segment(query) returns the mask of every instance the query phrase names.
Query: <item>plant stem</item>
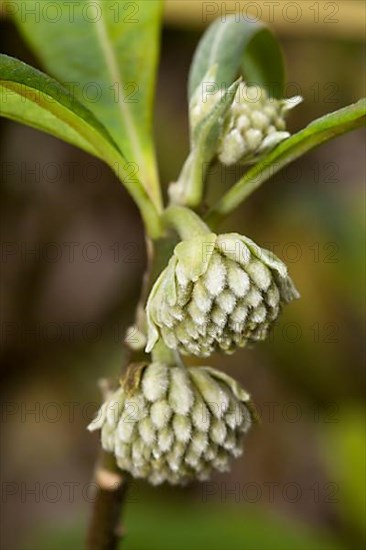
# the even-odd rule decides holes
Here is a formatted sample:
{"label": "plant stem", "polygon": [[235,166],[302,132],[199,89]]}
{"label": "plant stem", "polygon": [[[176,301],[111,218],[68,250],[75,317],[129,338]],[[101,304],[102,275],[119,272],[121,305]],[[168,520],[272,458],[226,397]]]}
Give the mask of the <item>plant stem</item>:
{"label": "plant stem", "polygon": [[193,208],[199,206],[203,194],[204,180],[209,164],[202,155],[200,150],[197,147],[192,149],[183,166],[177,182],[171,186],[170,192],[172,203],[181,204]]}
{"label": "plant stem", "polygon": [[171,364],[174,365],[176,361],[175,362],[176,357],[174,351],[170,349],[164,344],[162,340],[159,340],[155,345],[151,353],[154,362],[159,362],[167,364]]}
{"label": "plant stem", "polygon": [[169,207],[162,216],[163,221],[167,226],[176,230],[182,240],[187,240],[200,235],[204,235],[210,233],[210,229],[203,221],[200,217],[191,210],[182,206],[174,206]]}
{"label": "plant stem", "polygon": [[[86,546],[87,550],[116,550],[123,534],[120,519],[121,512],[128,488],[128,476],[118,468],[114,456],[101,449],[95,468],[94,480],[97,484],[99,489],[93,509],[91,521],[87,536]],[[158,241],[146,240],[147,246],[147,266],[141,291],[141,296],[136,308],[136,323],[142,332],[145,328],[145,315],[144,308],[147,296],[154,281],[167,262],[176,243],[175,237],[169,236]],[[128,348],[128,363],[144,361],[149,362],[149,357],[141,350],[132,350]],[[105,388],[103,397],[106,399],[110,390]]]}
{"label": "plant stem", "polygon": [[99,459],[96,466],[94,477],[94,481],[98,487],[98,492],[96,500],[94,504],[91,522],[87,536],[86,545],[86,550],[116,550],[123,535],[123,528],[120,522],[120,515],[122,506],[125,499],[128,488],[127,476],[119,470],[112,455],[101,450]]}

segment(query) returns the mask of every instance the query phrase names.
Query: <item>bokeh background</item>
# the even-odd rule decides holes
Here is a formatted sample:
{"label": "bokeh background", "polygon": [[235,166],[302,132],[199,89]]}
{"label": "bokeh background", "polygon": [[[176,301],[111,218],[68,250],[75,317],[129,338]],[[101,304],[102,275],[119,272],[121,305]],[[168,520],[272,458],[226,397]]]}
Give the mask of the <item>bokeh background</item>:
{"label": "bokeh background", "polygon": [[[287,308],[268,342],[252,350],[243,350],[230,357],[215,356],[210,362],[238,378],[256,402],[262,422],[247,436],[245,456],[234,462],[231,473],[215,475],[210,483],[192,485],[186,488],[150,487],[139,481],[132,486],[124,511],[127,536],[123,547],[136,550],[175,549],[360,549],[365,541],[365,387],[363,354],[364,318],[364,132],[360,130],[337,139],[306,155],[264,185],[221,228],[244,233],[273,251],[286,262],[303,298]],[[0,119],[1,202],[2,206],[1,369],[2,410],[1,461],[2,491],[1,543],[4,550],[81,549],[96,490],[90,483],[99,437],[85,430],[101,400],[96,381],[101,377],[117,377],[123,360],[122,337],[131,320],[145,265],[143,232],[137,209],[110,171],[97,160],[56,139],[26,127]],[[357,100],[365,92],[363,74],[364,4],[358,1],[318,3],[318,19],[310,8],[311,2],[279,2],[271,20],[284,49],[288,71],[287,95],[302,94],[305,102],[292,113],[289,125],[294,132],[313,119]],[[157,96],[155,132],[162,180],[165,186],[176,178],[188,150],[186,85],[191,56],[205,25],[200,0],[167,2]],[[0,50],[39,67],[9,19],[0,19]],[[211,169],[210,202],[236,180],[239,172]],[[246,7],[243,2],[209,3],[216,10]],[[249,10],[261,7],[264,20],[270,13],[258,1]]]}

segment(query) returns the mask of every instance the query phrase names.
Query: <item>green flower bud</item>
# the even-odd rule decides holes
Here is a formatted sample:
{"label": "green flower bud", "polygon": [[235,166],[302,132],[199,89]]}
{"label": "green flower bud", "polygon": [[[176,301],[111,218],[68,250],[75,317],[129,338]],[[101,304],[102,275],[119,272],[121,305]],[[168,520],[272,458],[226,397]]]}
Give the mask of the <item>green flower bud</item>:
{"label": "green flower bud", "polygon": [[108,452],[114,453],[118,466],[138,478],[145,478],[153,484],[159,484],[165,481],[174,484],[180,484],[194,479],[207,480],[213,470],[226,471],[232,457],[238,457],[242,452],[242,439],[252,422],[251,406],[249,396],[235,380],[223,373],[209,367],[170,366],[156,362],[148,365],[131,366],[121,386],[102,406],[97,417],[87,428],[92,431],[101,428],[102,447]]}
{"label": "green flower bud", "polygon": [[291,135],[286,131],[285,114],[303,100],[300,96],[280,100],[269,98],[265,90],[256,86],[251,86],[241,83],[237,90],[235,98],[227,115],[224,128],[219,146],[218,157],[223,164],[230,165],[237,163],[249,164],[255,162],[262,156],[270,151],[279,143]]}
{"label": "green flower bud", "polygon": [[174,252],[166,268],[155,283],[150,294],[147,305],[148,337],[147,352],[151,351],[158,339],[162,338],[167,347],[177,350],[183,354],[207,357],[214,351],[233,352],[236,348],[265,339],[269,329],[277,318],[282,304],[290,302],[299,295],[287,273],[287,267],[270,252],[259,247],[248,238],[235,233],[220,235],[206,233],[181,242],[175,247]]}

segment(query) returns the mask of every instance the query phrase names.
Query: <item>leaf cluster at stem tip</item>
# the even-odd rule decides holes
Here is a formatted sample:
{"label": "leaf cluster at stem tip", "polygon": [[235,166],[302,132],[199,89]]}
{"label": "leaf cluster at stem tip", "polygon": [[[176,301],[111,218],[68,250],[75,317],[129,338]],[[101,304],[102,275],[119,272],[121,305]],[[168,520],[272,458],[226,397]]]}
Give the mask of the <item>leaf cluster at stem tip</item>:
{"label": "leaf cluster at stem tip", "polygon": [[[140,210],[148,236],[153,239],[161,238],[169,213],[165,215],[152,131],[152,118],[162,13],[162,0],[137,1],[138,16],[131,21],[116,15],[115,7],[125,8],[125,1],[98,0],[90,7],[94,14],[84,15],[84,0],[75,4],[71,25],[67,5],[59,4],[60,17],[57,22],[21,16],[21,11],[15,10],[13,18],[19,30],[52,78],[18,60],[0,54],[0,115],[48,133],[76,146],[106,162],[129,192]],[[269,97],[282,98],[285,80],[285,72],[281,49],[276,38],[263,22],[239,20],[234,15],[214,21],[205,32],[194,55],[188,79],[188,103],[192,103],[196,92],[209,75],[210,90],[222,90],[222,100],[200,125],[199,131],[191,132],[192,148],[175,187],[182,206],[199,208],[204,199],[205,181],[209,165],[215,158],[221,125],[239,82],[238,77],[265,90]],[[276,172],[311,149],[337,136],[361,126],[365,119],[365,99],[322,117],[281,143],[249,169],[242,178],[211,207],[205,219],[212,228],[236,208],[255,190]],[[27,0],[27,9],[36,9],[38,2]],[[98,97],[85,91],[92,82]],[[70,82],[77,83],[71,91],[67,86]]]}

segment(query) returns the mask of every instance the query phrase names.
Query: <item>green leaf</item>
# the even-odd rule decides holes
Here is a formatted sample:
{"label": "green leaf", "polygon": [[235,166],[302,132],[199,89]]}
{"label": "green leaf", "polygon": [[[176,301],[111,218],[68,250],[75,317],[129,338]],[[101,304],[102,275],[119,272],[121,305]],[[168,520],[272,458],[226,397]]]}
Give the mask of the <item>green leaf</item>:
{"label": "green leaf", "polygon": [[16,59],[0,54],[0,115],[15,121],[23,123],[46,132],[77,146],[105,161],[114,171],[126,187],[140,208],[143,217],[151,235],[155,236],[159,230],[158,215],[145,190],[136,175],[136,167],[127,162],[104,127],[88,109],[80,103],[62,86],[58,82],[39,71]]}
{"label": "green leaf", "polygon": [[271,33],[267,27],[264,26],[255,33],[244,51],[242,65],[243,72],[249,84],[256,84],[267,90],[270,97],[281,99],[283,98],[285,82],[285,69],[282,51],[276,37]]}
{"label": "green leaf", "polygon": [[207,217],[207,221],[211,227],[234,210],[254,191],[265,181],[288,164],[317,146],[345,133],[365,125],[366,99],[361,99],[356,103],[324,116],[312,122],[306,127],[280,144],[262,161],[247,171],[243,177],[223,196],[209,213]]}
{"label": "green leaf", "polygon": [[205,75],[213,65],[218,64],[218,69],[215,79],[216,85],[228,87],[235,79],[241,73],[247,83],[258,85],[266,89],[271,97],[283,98],[283,90],[285,77],[282,53],[278,42],[271,32],[263,22],[247,21],[237,15],[227,16],[224,21],[218,19],[207,29],[198,46],[193,59],[189,76],[188,94],[190,99],[202,81]]}
{"label": "green leaf", "polygon": [[89,110],[72,97],[69,92],[56,81],[39,71],[16,59],[0,54],[0,81],[1,91],[0,114],[5,117],[28,125],[51,134],[81,148],[102,159],[105,152],[103,146],[105,141],[110,148],[117,148],[109,134]]}
{"label": "green leaf", "polygon": [[38,18],[33,15],[23,16],[20,9],[15,14],[15,21],[26,39],[47,70],[72,91],[75,96],[92,111],[105,126],[127,159],[138,164],[140,178],[156,202],[160,207],[160,194],[152,136],[152,112],[154,95],[156,67],[158,58],[161,0],[137,0],[133,2],[121,0],[80,0],[74,3],[55,0],[46,12],[40,10],[38,1],[27,0],[27,12],[37,11],[41,14]]}

